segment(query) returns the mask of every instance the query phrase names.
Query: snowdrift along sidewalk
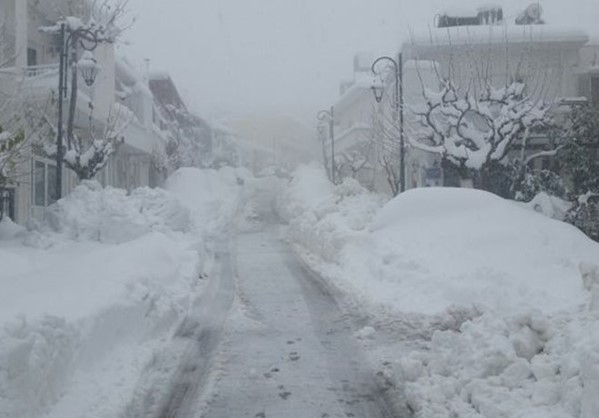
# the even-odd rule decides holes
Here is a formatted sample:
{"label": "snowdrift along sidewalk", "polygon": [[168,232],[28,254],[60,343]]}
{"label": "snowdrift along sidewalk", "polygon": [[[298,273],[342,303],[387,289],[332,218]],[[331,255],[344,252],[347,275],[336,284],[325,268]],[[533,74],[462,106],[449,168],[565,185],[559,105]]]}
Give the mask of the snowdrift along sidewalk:
{"label": "snowdrift along sidewalk", "polygon": [[[381,346],[372,341],[373,357],[398,385],[403,385],[409,405],[419,417],[592,417],[599,416],[599,408],[592,394],[599,386],[599,332],[595,326],[599,313],[599,268],[599,246],[572,227],[482,191],[459,189],[422,189],[409,191],[385,204],[381,200],[350,181],[336,187],[317,187],[306,200],[305,192],[316,177],[325,182],[324,172],[315,167],[304,167],[296,172],[290,188],[280,202],[289,223],[289,236],[312,267],[342,290],[355,309],[367,308],[374,326],[385,332],[396,331],[396,344]],[[415,342],[426,350],[409,350]]]}
{"label": "snowdrift along sidewalk", "polygon": [[[212,258],[209,246],[203,239],[203,233],[225,223],[234,214],[242,196],[236,173],[230,169],[221,171],[186,169],[178,172],[168,181],[167,190],[143,188],[127,193],[122,190],[100,187],[97,183],[87,182],[49,210],[48,223],[28,232],[6,222],[0,228],[0,373],[0,417],[36,417],[49,411],[51,416],[116,416],[127,401],[145,364],[187,312],[191,300],[199,295],[205,283],[199,278],[211,273]],[[213,188],[204,195],[206,183],[211,183]]]}

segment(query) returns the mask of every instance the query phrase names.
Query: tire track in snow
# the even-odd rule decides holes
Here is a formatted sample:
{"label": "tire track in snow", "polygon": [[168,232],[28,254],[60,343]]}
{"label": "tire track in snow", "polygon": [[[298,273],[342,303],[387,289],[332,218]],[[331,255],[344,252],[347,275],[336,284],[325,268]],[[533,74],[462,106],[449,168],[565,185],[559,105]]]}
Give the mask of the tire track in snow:
{"label": "tire track in snow", "polygon": [[136,395],[122,416],[128,418],[185,418],[194,416],[193,411],[206,378],[209,374],[212,357],[219,344],[224,322],[233,303],[235,292],[235,258],[230,250],[229,239],[218,243],[215,256],[219,274],[211,277],[207,288],[194,304],[189,314],[183,321],[175,333],[171,343],[149,367],[141,380]]}

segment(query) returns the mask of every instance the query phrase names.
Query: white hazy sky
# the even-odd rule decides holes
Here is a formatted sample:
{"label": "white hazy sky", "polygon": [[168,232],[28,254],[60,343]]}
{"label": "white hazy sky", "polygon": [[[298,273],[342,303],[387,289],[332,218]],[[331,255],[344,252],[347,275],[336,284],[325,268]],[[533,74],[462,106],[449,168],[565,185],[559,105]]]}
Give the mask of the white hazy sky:
{"label": "white hazy sky", "polygon": [[[352,76],[352,60],[355,52],[394,53],[410,30],[425,30],[432,22],[435,14],[453,5],[474,9],[488,0],[192,0],[130,0],[130,11],[138,19],[124,38],[130,45],[126,48],[139,59],[150,59],[152,70],[169,72],[192,107],[204,115],[215,116],[248,112],[267,113],[293,113],[303,117],[333,102],[337,95],[339,81]],[[558,23],[584,29],[599,38],[599,17],[599,0],[544,0],[545,19],[550,23]],[[505,13],[510,16],[525,8],[530,2],[519,0],[500,0],[493,3],[503,3]]]}

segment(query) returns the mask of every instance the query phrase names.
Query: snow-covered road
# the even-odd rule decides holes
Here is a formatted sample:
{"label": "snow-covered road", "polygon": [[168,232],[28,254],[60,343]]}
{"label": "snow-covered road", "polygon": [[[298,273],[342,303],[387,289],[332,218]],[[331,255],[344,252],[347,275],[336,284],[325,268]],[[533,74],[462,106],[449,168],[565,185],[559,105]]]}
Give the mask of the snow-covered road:
{"label": "snow-covered road", "polygon": [[259,219],[267,220],[219,242],[216,247],[217,261],[208,287],[174,337],[170,346],[147,368],[146,375],[142,376],[136,395],[123,416],[130,417],[228,418],[237,417],[402,417],[390,410],[385,399],[384,387],[377,382],[354,338],[350,318],[342,312],[320,281],[303,267],[282,238],[282,229],[270,207],[272,194],[266,193],[253,200]]}
{"label": "snow-covered road", "polygon": [[396,416],[388,410],[382,393],[353,339],[350,325],[333,300],[301,267],[278,236],[277,227],[270,226],[261,231],[238,236],[235,250],[237,262],[237,295],[236,306],[226,327],[222,350],[218,355],[221,368],[216,374],[216,381],[201,416],[218,418],[233,417],[385,417]]}

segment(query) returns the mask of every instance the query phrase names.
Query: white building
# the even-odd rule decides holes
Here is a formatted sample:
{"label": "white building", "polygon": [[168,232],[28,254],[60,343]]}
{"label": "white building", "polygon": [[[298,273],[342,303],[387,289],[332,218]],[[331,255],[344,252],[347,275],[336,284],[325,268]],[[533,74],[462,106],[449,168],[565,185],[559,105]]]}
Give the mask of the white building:
{"label": "white building", "polygon": [[[410,106],[423,101],[422,88],[439,91],[442,80],[449,79],[462,88],[475,89],[484,87],[485,82],[499,88],[514,81],[525,81],[530,95],[554,106],[553,110],[558,116],[570,109],[562,103],[586,101],[599,108],[599,42],[590,41],[586,32],[542,24],[519,24],[504,21],[501,10],[480,9],[471,17],[438,16],[438,28],[429,28],[421,34],[414,34],[402,45],[405,116],[404,132],[407,137],[415,127],[410,119]],[[380,113],[391,107],[394,89],[394,77],[390,73],[385,80],[385,94],[382,104],[374,108],[371,91],[372,81],[363,73],[357,73],[353,84],[343,84],[342,94],[335,104],[336,132],[339,152],[360,148],[358,144],[376,139],[377,129],[371,124]],[[457,179],[444,178],[438,157],[409,147],[409,140],[408,144],[405,170],[407,188],[448,184],[456,185]],[[386,192],[379,168],[373,167],[372,180],[363,182],[367,186]],[[542,147],[544,143],[539,137],[533,145]],[[544,165],[549,162],[539,158],[535,164]],[[537,15],[536,23],[542,20]]]}
{"label": "white building", "polygon": [[[103,133],[109,120],[127,113],[128,125],[122,135],[123,143],[105,169],[95,177],[100,183],[128,189],[146,185],[156,185],[160,179],[153,172],[152,156],[165,148],[161,132],[153,124],[153,98],[144,75],[140,75],[127,61],[116,57],[115,46],[110,43],[100,43],[93,52],[101,70],[92,87],[88,87],[80,79],[75,122],[75,132],[83,138],[89,138],[91,130]],[[3,27],[1,56],[6,57],[0,70],[0,100],[7,100],[18,94],[20,101],[24,101],[47,113],[49,119],[56,120],[60,44],[58,36],[40,31],[40,27],[52,25],[75,8],[83,12],[88,4],[85,0],[75,2],[67,0],[38,1],[32,0],[0,0],[0,23]],[[23,224],[43,218],[44,208],[55,201],[56,163],[31,147],[29,160],[18,168],[17,184],[9,191],[8,210],[16,222]],[[63,196],[77,185],[77,177],[66,167],[63,171]],[[68,107],[66,98],[64,126]],[[33,132],[32,127],[25,127]]]}

